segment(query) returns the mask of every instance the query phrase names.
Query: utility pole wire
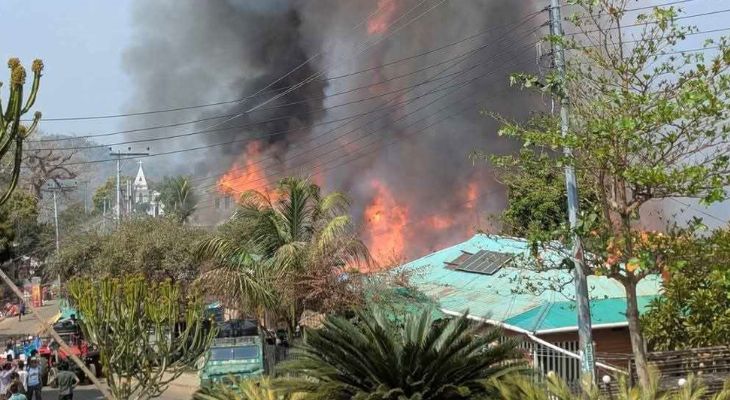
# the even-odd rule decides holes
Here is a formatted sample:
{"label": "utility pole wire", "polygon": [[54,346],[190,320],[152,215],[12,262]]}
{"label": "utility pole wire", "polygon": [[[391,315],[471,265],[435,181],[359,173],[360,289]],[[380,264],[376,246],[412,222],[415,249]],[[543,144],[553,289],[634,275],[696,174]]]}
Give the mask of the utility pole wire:
{"label": "utility pole wire", "polygon": [[[153,154],[153,156],[160,156],[210,148],[238,142],[246,142],[256,138],[244,138],[218,143],[171,151]],[[489,45],[485,45],[463,54],[462,57],[458,57],[451,61],[456,61],[456,64],[452,65],[438,73],[436,76],[455,66],[464,61],[469,57],[473,56],[478,51],[483,49]],[[77,164],[87,164],[110,161],[108,160],[92,160],[80,162]],[[341,127],[342,125],[319,135],[311,139],[315,139],[333,131]],[[376,109],[355,116],[359,117],[373,113],[375,111],[380,111]],[[535,27],[526,34],[532,34],[541,27]],[[534,16],[534,15],[522,21],[521,25],[531,20]],[[427,84],[436,80],[432,77],[426,81]],[[257,163],[265,161],[265,159],[261,159]],[[511,31],[504,32],[503,35],[505,35]],[[410,99],[409,102],[416,99]],[[475,67],[473,65],[470,69]],[[440,91],[441,90],[437,90],[433,92]],[[463,73],[464,71],[459,71]]]}
{"label": "utility pole wire", "polygon": [[[485,29],[465,37],[426,51],[351,72],[316,79],[317,83],[337,80],[377,70],[432,54],[482,36],[498,29],[508,27],[517,23],[507,23]],[[188,106],[182,106],[171,108],[115,114],[93,115],[70,117],[44,118],[43,122],[88,120],[118,118],[165,113],[237,103],[256,97],[252,94],[242,98]],[[29,142],[52,142],[120,134],[146,130],[157,129],[157,127],[152,127],[102,134],[87,135],[62,138],[33,140]],[[214,116],[176,124],[176,126],[198,122],[204,122],[213,119],[229,117],[234,114],[226,114],[224,115]],[[547,11],[547,7],[523,16],[528,17]],[[359,87],[360,89],[383,83],[385,81],[379,81],[368,85]],[[271,90],[276,91],[283,91],[293,87],[291,86]]]}
{"label": "utility pole wire", "polygon": [[113,152],[110,147],[110,156],[116,158],[117,165],[116,166],[116,209],[117,227],[119,227],[121,223],[121,187],[120,183],[121,179],[121,161],[124,159],[130,159],[130,158],[142,156],[142,157],[149,156],[149,152],[140,153],[128,152],[120,152],[122,151]]}
{"label": "utility pole wire", "polygon": [[[42,190],[44,191],[52,193],[53,201],[54,214],[55,236],[55,243],[56,255],[60,254],[60,232],[58,215],[57,192],[69,192],[75,190],[77,186],[54,186]],[[57,280],[57,284],[60,289],[61,281],[60,274],[58,274]]]}
{"label": "utility pole wire", "polygon": [[[594,348],[592,336],[592,329],[586,272],[584,268],[584,257],[581,239],[576,230],[578,225],[578,209],[579,205],[576,176],[573,167],[568,163],[565,167],[565,180],[567,192],[568,212],[570,227],[573,232],[572,256],[577,306],[579,346],[581,353],[581,375],[594,382],[595,376]],[[555,41],[555,48],[554,55],[556,68],[564,85],[566,81],[565,60],[564,50],[561,40],[564,36],[562,25],[561,11],[559,0],[551,0],[551,34],[559,39]],[[560,98],[561,133],[565,138],[569,133],[569,110],[570,102],[564,86]],[[572,150],[566,146],[562,151],[567,158],[572,158]]]}

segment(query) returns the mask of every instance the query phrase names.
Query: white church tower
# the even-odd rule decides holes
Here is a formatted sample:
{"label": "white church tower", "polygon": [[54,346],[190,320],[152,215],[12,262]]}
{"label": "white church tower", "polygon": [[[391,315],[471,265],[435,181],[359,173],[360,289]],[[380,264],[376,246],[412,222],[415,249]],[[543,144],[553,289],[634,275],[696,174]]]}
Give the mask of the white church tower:
{"label": "white church tower", "polygon": [[160,192],[150,190],[150,189],[146,180],[142,165],[142,161],[138,161],[139,166],[138,171],[132,186],[132,200],[134,204],[138,204],[147,203],[149,206],[147,210],[147,214],[154,217],[164,214],[161,203],[159,201]]}

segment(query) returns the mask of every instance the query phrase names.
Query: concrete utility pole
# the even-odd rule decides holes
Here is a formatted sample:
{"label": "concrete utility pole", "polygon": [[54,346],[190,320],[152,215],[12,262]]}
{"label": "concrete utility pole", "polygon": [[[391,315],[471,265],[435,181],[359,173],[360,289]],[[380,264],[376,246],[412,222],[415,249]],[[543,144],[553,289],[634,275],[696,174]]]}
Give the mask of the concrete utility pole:
{"label": "concrete utility pole", "polygon": [[[574,277],[578,318],[578,328],[581,356],[581,366],[582,376],[589,377],[593,382],[595,373],[595,363],[587,279],[584,268],[584,257],[581,239],[575,230],[578,222],[578,196],[575,172],[572,165],[565,165],[565,177],[567,193],[568,211],[570,227],[573,232],[573,242],[572,255],[574,266]],[[559,0],[550,0],[551,34],[556,37],[563,37],[561,12]],[[566,77],[564,48],[558,40],[555,44],[554,52],[555,66],[564,83]],[[563,136],[567,136],[569,129],[569,101],[566,91],[561,95],[561,131]],[[572,157],[572,150],[566,146],[563,151],[567,158]]]}
{"label": "concrete utility pole", "polygon": [[55,233],[56,255],[57,253],[57,256],[60,251],[59,231],[58,216],[57,197],[55,189],[52,193],[53,195],[54,211]]}
{"label": "concrete utility pole", "polygon": [[[56,186],[54,187],[50,187],[42,190],[47,192],[51,192],[53,197],[54,213],[55,239],[56,255],[60,254],[60,236],[58,215],[57,192],[69,192],[74,190],[77,188],[74,186]],[[61,280],[60,273],[57,278],[57,284],[60,289]]]}
{"label": "concrete utility pole", "polygon": [[41,189],[46,192],[51,192],[53,197],[54,213],[55,234],[56,248],[56,253],[60,252],[60,237],[59,232],[58,211],[57,196],[57,192],[69,192],[75,190],[77,186],[55,186]]}
{"label": "concrete utility pole", "polygon": [[149,152],[141,153],[140,151],[139,153],[131,152],[131,147],[128,148],[128,152],[120,152],[122,151],[113,152],[111,147],[109,147],[111,157],[116,157],[117,164],[116,185],[116,210],[117,226],[119,226],[121,222],[121,187],[120,183],[121,177],[121,165],[122,157],[126,157],[128,158],[142,156],[149,156]]}
{"label": "concrete utility pole", "polygon": [[84,189],[83,191],[84,201],[84,211],[85,215],[88,214],[88,204],[87,200],[88,194],[88,181],[82,181]]}

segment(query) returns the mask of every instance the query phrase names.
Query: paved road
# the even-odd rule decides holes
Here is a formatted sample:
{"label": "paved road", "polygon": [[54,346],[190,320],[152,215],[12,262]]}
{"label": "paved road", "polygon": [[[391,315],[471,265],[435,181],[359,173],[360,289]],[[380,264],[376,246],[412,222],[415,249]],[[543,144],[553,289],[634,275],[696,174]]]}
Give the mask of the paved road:
{"label": "paved road", "polygon": [[[41,330],[41,324],[30,314],[28,314],[22,318],[22,321],[18,321],[17,317],[6,318],[0,322],[0,339],[6,339],[10,337],[15,337],[35,335]],[[59,310],[56,301],[49,301],[45,306],[38,309],[41,316],[44,320],[49,321],[58,314]]]}

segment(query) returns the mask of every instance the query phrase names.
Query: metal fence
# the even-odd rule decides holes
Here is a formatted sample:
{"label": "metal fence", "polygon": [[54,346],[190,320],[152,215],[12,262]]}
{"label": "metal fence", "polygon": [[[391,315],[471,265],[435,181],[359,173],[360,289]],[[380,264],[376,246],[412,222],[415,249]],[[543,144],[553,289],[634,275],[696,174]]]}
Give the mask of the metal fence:
{"label": "metal fence", "polygon": [[[550,372],[552,372],[562,379],[570,386],[578,386],[580,382],[580,360],[533,341],[525,340],[519,344],[520,349],[525,353],[537,373],[536,376],[541,377],[546,375]],[[578,353],[579,349],[579,345],[577,341],[564,341],[555,343],[551,343],[572,353]]]}

